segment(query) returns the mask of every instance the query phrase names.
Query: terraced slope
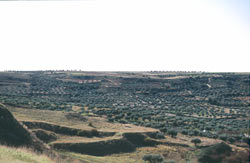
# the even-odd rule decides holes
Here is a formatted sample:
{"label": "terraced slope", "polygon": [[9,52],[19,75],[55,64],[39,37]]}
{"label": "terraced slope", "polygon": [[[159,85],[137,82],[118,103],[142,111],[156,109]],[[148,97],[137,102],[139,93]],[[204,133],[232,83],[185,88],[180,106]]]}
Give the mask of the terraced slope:
{"label": "terraced slope", "polygon": [[[15,116],[26,126],[39,138],[46,143],[48,143],[52,148],[85,154],[100,156],[112,154],[116,153],[133,152],[137,147],[150,146],[154,146],[160,143],[156,139],[159,132],[158,130],[150,128],[136,126],[131,124],[125,124],[109,123],[106,119],[98,117],[89,117],[79,116],[76,118],[67,118],[71,116],[77,117],[74,113],[69,113],[52,111],[36,110],[20,108],[13,108],[13,107],[9,109],[12,110]],[[55,119],[61,120],[63,121],[55,121]],[[26,116],[24,119],[24,114]]]}
{"label": "terraced slope", "polygon": [[[109,162],[114,163],[122,162],[126,163],[133,162],[143,162],[142,158],[146,154],[162,154],[166,160],[174,160],[181,163],[186,161],[197,162],[197,158],[196,153],[200,151],[191,141],[192,137],[180,134],[174,137],[160,135],[158,130],[145,127],[137,126],[130,124],[110,123],[104,118],[93,115],[91,116],[87,116],[74,112],[50,111],[34,109],[9,107],[17,120],[22,122],[28,129],[30,131],[48,145],[62,156],[66,158],[72,158],[67,162],[72,162],[72,160],[76,160],[80,162],[103,163]],[[200,147],[203,149],[208,147],[213,144],[220,143],[222,140],[199,137],[202,141]],[[242,153],[244,157],[246,154],[245,149],[231,145],[233,150],[229,159],[236,159],[232,156]]]}

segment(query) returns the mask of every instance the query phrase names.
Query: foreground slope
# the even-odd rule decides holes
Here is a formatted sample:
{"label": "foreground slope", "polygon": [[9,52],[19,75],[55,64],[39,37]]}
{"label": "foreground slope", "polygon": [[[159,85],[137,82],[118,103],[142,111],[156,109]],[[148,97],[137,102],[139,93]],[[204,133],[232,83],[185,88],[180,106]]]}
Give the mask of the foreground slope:
{"label": "foreground slope", "polygon": [[53,161],[46,156],[44,155],[39,155],[24,148],[13,148],[5,146],[0,146],[0,162],[3,163],[51,163],[55,162]]}
{"label": "foreground slope", "polygon": [[69,113],[57,111],[48,111],[44,110],[30,109],[18,108],[10,107],[10,109],[19,121],[20,121],[25,125],[39,138],[46,143],[47,143],[52,147],[56,149],[61,149],[80,153],[100,156],[112,154],[116,153],[131,152],[135,151],[136,147],[147,146],[153,146],[159,144],[155,139],[160,132],[156,129],[149,128],[127,124],[110,123],[106,119],[98,117],[91,117],[85,116],[75,113]]}
{"label": "foreground slope", "polygon": [[[214,144],[218,144],[224,141],[218,139],[214,139],[197,136],[190,136],[179,134],[175,137],[159,135],[157,139],[158,130],[130,124],[110,123],[107,119],[95,116],[87,116],[76,113],[60,111],[54,111],[34,109],[9,107],[9,109],[17,119],[25,125],[39,138],[65,157],[69,157],[91,163],[104,163],[108,162],[113,163],[122,163],[143,162],[142,158],[148,154],[161,154],[165,160],[174,160],[179,163],[184,163],[188,161],[194,162],[198,162],[197,154],[204,153],[203,150]],[[239,159],[234,157],[240,154],[245,161],[247,154],[245,149],[231,144],[232,152],[227,156],[231,160]],[[194,138],[199,138],[202,142],[200,145],[196,146],[190,141]],[[202,155],[202,158],[207,156],[209,153],[205,152],[206,155]],[[224,153],[220,156],[224,157]],[[238,161],[230,161],[236,163]],[[239,161],[243,163],[244,161]]]}
{"label": "foreground slope", "polygon": [[4,105],[0,104],[0,144],[2,144],[10,146],[21,147],[19,148],[12,148],[5,146],[0,145],[0,162],[22,163],[31,162],[44,163],[48,163],[52,162],[50,159],[45,156],[39,156],[33,152],[29,151],[23,147],[32,149],[34,151],[39,152],[37,151],[42,152],[48,149],[40,141],[33,136],[32,135],[24,126],[19,123],[7,109]]}
{"label": "foreground slope", "polygon": [[78,163],[83,162],[76,159],[72,159],[68,157],[61,155],[54,151],[47,145],[37,138],[37,136],[24,125],[15,118],[5,105],[0,104],[0,163],[8,163],[6,162],[15,163],[25,163],[23,162],[41,163],[45,162],[46,163],[54,162],[65,163]]}

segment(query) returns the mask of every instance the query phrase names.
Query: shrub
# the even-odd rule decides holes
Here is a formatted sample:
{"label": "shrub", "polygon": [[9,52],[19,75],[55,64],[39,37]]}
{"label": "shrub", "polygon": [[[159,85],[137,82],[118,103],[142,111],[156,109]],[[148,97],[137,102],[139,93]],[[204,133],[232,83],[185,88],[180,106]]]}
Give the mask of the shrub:
{"label": "shrub", "polygon": [[210,146],[210,147],[203,149],[200,153],[198,157],[198,161],[202,163],[209,163],[222,162],[223,158],[225,158],[232,153],[232,148],[228,145],[223,142],[221,143],[215,144]]}
{"label": "shrub", "polygon": [[88,126],[93,127],[94,127],[91,121],[90,123],[89,121]]}
{"label": "shrub", "polygon": [[156,134],[156,138],[159,139],[165,139],[165,137],[163,133],[160,132]]}
{"label": "shrub", "polygon": [[197,138],[193,139],[190,141],[195,144],[195,146],[200,143],[201,143],[201,140]]}
{"label": "shrub", "polygon": [[170,137],[176,137],[177,136],[177,132],[174,130],[170,130],[169,129],[168,134],[172,136]]}
{"label": "shrub", "polygon": [[229,137],[228,140],[230,143],[233,143],[237,140],[233,137]]}
{"label": "shrub", "polygon": [[224,140],[222,141],[227,141],[228,137],[227,135],[223,134],[221,135],[219,135],[219,139]]}
{"label": "shrub", "polygon": [[198,136],[200,133],[198,130],[194,130],[193,132],[194,136]]}
{"label": "shrub", "polygon": [[151,163],[158,163],[163,162],[164,159],[162,155],[158,154],[147,154],[143,156],[143,160],[146,161],[150,162]]}
{"label": "shrub", "polygon": [[186,130],[182,130],[182,132],[181,133],[185,135],[188,135],[188,131]]}
{"label": "shrub", "polygon": [[248,144],[249,146],[250,144],[250,138],[244,137],[246,138],[241,139],[244,140],[242,141]]}

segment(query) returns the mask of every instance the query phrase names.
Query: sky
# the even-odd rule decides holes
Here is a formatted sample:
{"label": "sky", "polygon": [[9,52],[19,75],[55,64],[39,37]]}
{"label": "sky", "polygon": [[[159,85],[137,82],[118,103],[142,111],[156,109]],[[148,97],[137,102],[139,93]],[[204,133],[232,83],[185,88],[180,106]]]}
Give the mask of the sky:
{"label": "sky", "polygon": [[0,1],[0,71],[7,70],[62,70],[105,71],[196,71],[219,72],[250,72],[249,60],[250,52],[250,0],[93,0],[71,1],[46,1]]}

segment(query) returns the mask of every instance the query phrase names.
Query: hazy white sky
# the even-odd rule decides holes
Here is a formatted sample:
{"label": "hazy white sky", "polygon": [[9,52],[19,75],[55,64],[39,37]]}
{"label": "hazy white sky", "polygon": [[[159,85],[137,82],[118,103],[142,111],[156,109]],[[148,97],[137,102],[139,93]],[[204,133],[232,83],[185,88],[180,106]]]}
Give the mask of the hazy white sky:
{"label": "hazy white sky", "polygon": [[250,49],[250,0],[89,0],[87,1],[40,1],[30,2],[25,1],[19,2],[0,2],[0,70],[35,70],[58,69],[71,69],[112,71],[155,70],[210,71],[250,71],[249,61]]}

